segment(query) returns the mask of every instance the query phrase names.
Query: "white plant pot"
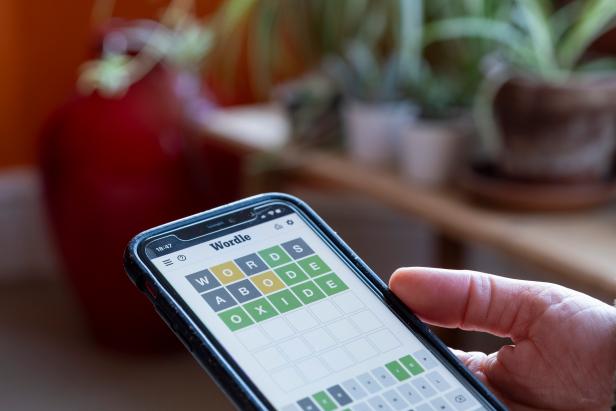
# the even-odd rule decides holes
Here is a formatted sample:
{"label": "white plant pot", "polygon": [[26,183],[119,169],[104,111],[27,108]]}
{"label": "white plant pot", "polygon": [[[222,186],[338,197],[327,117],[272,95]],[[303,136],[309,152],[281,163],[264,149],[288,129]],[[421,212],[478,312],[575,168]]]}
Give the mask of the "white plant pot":
{"label": "white plant pot", "polygon": [[401,172],[407,179],[414,183],[426,186],[441,186],[450,183],[454,175],[459,169],[467,154],[465,141],[468,134],[469,126],[446,121],[442,122],[418,121],[406,129],[400,145],[399,160]]}
{"label": "white plant pot", "polygon": [[346,144],[347,152],[353,160],[371,166],[384,166],[393,164],[403,133],[415,119],[417,111],[414,106],[406,102],[380,103],[367,103],[356,101],[351,101],[344,106],[342,113],[346,138]]}

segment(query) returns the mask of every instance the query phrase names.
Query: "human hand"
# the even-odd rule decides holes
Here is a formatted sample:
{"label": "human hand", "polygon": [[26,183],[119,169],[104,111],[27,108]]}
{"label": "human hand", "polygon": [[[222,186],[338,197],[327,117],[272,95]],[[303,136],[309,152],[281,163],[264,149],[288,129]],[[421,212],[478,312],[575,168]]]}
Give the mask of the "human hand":
{"label": "human hand", "polygon": [[576,410],[609,410],[613,400],[616,365],[616,309],[587,295],[554,284],[515,280],[477,272],[422,268],[401,268],[394,273],[389,283],[391,289],[416,315],[429,324],[451,328],[487,332],[498,336],[511,338],[513,345],[504,346],[497,352],[488,355],[480,352],[465,352],[454,350],[459,359],[512,410]]}

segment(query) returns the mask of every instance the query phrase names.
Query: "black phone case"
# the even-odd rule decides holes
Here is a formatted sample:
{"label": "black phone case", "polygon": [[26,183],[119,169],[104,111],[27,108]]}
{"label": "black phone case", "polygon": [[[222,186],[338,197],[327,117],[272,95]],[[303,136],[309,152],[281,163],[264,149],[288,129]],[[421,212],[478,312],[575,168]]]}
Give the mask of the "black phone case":
{"label": "black phone case", "polygon": [[496,410],[506,410],[505,406],[474,377],[437,337],[390,291],[386,285],[307,204],[295,197],[281,193],[267,193],[248,198],[162,225],[140,233],[132,239],[125,250],[124,263],[126,271],[132,281],[150,300],[159,314],[200,364],[233,402],[238,409],[247,410],[271,410],[275,409],[267,399],[248,378],[239,366],[170,286],[152,272],[156,269],[144,258],[143,251],[146,241],[175,229],[207,219],[267,201],[281,201],[289,203],[302,211],[321,232],[324,237],[337,248],[339,252],[351,262],[363,276],[363,280],[422,341],[437,358],[450,364],[452,369],[462,377]]}

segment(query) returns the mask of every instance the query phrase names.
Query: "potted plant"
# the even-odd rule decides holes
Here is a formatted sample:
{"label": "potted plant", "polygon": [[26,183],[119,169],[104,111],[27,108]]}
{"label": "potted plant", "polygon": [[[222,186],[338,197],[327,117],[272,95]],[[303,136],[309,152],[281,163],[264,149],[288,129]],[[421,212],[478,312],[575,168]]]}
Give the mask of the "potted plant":
{"label": "potted plant", "polygon": [[[346,148],[351,158],[361,163],[374,166],[391,166],[395,164],[402,134],[416,116],[417,108],[405,92],[408,84],[419,71],[420,57],[421,52],[415,31],[421,30],[422,20],[422,1],[390,1],[370,4],[372,8],[362,10],[362,25],[348,40],[339,42],[344,44],[341,50],[326,57],[323,64],[323,69],[337,86],[343,95],[342,116],[346,141]],[[355,14],[348,18],[356,18]]]}
{"label": "potted plant", "polygon": [[402,175],[414,183],[431,186],[440,186],[450,183],[470,154],[468,140],[475,127],[469,114],[475,94],[482,79],[479,63],[485,54],[494,48],[493,44],[479,39],[460,41],[460,39],[448,38],[449,42],[438,42],[445,33],[439,30],[439,21],[461,16],[480,18],[502,15],[508,3],[495,0],[484,0],[469,2],[455,2],[434,0],[425,3],[422,29],[414,32],[421,46],[421,58],[417,73],[405,92],[419,105],[419,115],[417,120],[405,130],[399,152],[400,169]]}
{"label": "potted plant", "polygon": [[547,2],[535,0],[518,0],[511,3],[511,11],[506,19],[488,19],[463,16],[444,20],[434,27],[434,37],[440,39],[470,37],[489,39],[499,44],[498,52],[493,56],[487,81],[483,86],[478,110],[482,133],[490,144],[489,152],[500,172],[509,177],[531,181],[556,182],[586,181],[593,182],[604,180],[611,173],[614,161],[615,131],[616,77],[613,73],[616,63],[615,59],[595,58],[586,51],[593,41],[616,23],[616,2],[609,0],[578,0],[566,2]]}

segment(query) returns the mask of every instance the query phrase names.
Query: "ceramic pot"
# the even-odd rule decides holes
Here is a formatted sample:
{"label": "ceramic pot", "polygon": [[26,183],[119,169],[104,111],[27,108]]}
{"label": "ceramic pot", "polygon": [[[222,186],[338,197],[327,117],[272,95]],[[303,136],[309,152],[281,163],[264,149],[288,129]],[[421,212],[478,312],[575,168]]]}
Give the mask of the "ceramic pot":
{"label": "ceramic pot", "polygon": [[351,101],[344,105],[342,113],[345,132],[347,152],[352,159],[360,163],[371,166],[390,166],[395,164],[396,155],[403,133],[415,119],[417,111],[414,106],[406,102],[377,102],[373,103],[356,101]]}
{"label": "ceramic pot", "polygon": [[400,171],[405,178],[414,183],[426,186],[441,186],[450,183],[453,177],[467,156],[465,143],[468,135],[470,126],[464,121],[417,121],[405,130],[400,146],[399,157]]}
{"label": "ceramic pot", "polygon": [[497,128],[501,135],[502,145],[498,160],[501,171],[509,177],[548,182],[601,180],[608,176],[613,166],[616,141],[616,75],[611,77],[574,79],[562,84],[551,84],[527,78],[517,77],[506,82],[497,93],[494,102],[494,111]]}

